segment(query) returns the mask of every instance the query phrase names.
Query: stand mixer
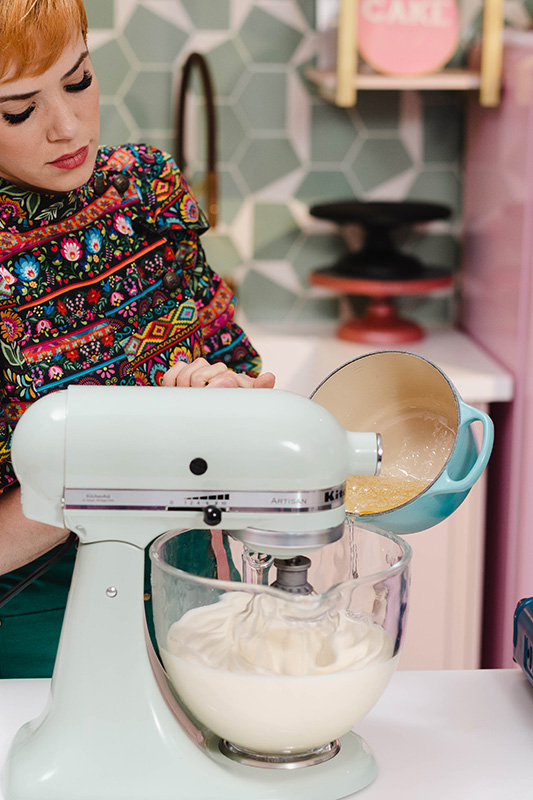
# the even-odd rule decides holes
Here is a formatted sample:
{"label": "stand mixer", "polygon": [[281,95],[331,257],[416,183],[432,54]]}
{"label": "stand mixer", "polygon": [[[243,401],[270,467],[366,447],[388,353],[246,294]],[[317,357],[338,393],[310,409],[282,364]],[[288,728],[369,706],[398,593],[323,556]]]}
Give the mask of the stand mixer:
{"label": "stand mixer", "polygon": [[[344,483],[348,475],[374,475],[379,472],[382,442],[378,431],[348,432],[326,408],[304,397],[276,390],[164,389],[157,387],[72,387],[37,400],[19,422],[13,438],[12,459],[22,490],[23,511],[27,517],[76,532],[80,542],[47,708],[39,718],[25,725],[14,739],[3,772],[5,800],[271,800],[339,800],[368,785],[377,775],[376,761],[364,740],[350,731],[332,749],[299,770],[301,752],[272,769],[267,761],[251,766],[193,715],[165,673],[147,637],[143,603],[144,548],[157,536],[151,555],[169,573],[176,568],[164,565],[166,542],[180,537],[167,532],[185,528],[190,536],[224,529],[252,555],[259,553],[282,560],[278,578],[283,584],[283,562],[297,566],[345,540]],[[410,548],[392,534],[375,533],[390,540],[397,550],[387,556],[387,569],[372,578],[386,596],[388,574],[402,580],[394,651],[397,655],[404,613]],[[193,576],[187,589],[187,573],[180,573],[184,595],[198,594],[197,607],[213,601],[213,579]],[[222,595],[236,588],[276,598],[287,596],[282,589],[235,582],[219,574]],[[168,597],[158,589],[161,614],[168,613]],[[340,585],[352,596],[357,580]],[[257,724],[261,726],[261,701],[258,697]],[[339,593],[323,593],[326,604]],[[231,548],[223,534],[225,552]]]}

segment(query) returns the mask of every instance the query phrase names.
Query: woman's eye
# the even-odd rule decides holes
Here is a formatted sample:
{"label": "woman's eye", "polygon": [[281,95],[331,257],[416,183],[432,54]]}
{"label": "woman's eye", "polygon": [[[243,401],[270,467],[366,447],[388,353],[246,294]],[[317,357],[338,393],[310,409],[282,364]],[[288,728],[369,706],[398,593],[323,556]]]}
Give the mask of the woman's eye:
{"label": "woman's eye", "polygon": [[17,114],[4,112],[2,114],[3,118],[11,125],[16,125],[21,123],[28,119],[31,114],[35,109],[35,105],[32,104],[26,109],[22,112]]}
{"label": "woman's eye", "polygon": [[82,91],[87,88],[91,85],[93,79],[93,75],[89,72],[85,71],[82,79],[78,83],[70,84],[64,87],[67,92],[78,92]]}

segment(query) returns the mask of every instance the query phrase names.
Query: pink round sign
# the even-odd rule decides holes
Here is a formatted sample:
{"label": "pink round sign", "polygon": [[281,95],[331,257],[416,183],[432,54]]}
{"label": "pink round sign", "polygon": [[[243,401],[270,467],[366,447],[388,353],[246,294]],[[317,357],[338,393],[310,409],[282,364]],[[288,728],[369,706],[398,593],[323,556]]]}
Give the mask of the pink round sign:
{"label": "pink round sign", "polygon": [[458,46],[460,30],[457,0],[360,0],[358,27],[359,52],[368,64],[379,72],[396,75],[417,75],[431,73],[441,69],[453,55]]}

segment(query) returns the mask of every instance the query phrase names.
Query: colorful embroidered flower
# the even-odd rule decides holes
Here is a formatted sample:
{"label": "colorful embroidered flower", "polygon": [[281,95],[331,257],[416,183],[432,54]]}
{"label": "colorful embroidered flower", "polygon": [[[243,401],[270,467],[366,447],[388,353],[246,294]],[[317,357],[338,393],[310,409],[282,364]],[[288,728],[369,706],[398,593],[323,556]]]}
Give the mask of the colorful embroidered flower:
{"label": "colorful embroidered flower", "polygon": [[199,214],[198,207],[193,197],[189,195],[185,195],[180,201],[179,205],[181,210],[187,222],[196,222],[199,218]]}
{"label": "colorful embroidered flower", "polygon": [[40,266],[38,261],[33,256],[28,254],[21,257],[15,264],[15,272],[18,274],[22,281],[28,282],[34,280],[39,274]]}
{"label": "colorful embroidered flower", "polygon": [[103,365],[101,369],[97,369],[97,373],[104,378],[110,378],[115,375],[115,371],[113,365],[107,364],[108,365]]}
{"label": "colorful embroidered flower", "polygon": [[36,331],[39,333],[43,332],[43,331],[51,329],[51,324],[49,320],[47,319],[42,319],[37,322],[36,327]]}
{"label": "colorful embroidered flower", "polygon": [[65,305],[67,309],[71,316],[76,317],[83,318],[85,309],[85,301],[83,296],[79,294],[72,296],[67,296],[65,299]]}
{"label": "colorful embroidered flower", "polygon": [[44,382],[44,375],[42,371],[39,367],[32,368],[31,375],[34,386],[37,388],[41,386]]}
{"label": "colorful embroidered flower", "polygon": [[123,285],[125,290],[127,291],[130,296],[134,296],[139,294],[140,290],[139,283],[135,278],[130,277],[125,280]]}
{"label": "colorful embroidered flower", "polygon": [[149,380],[151,385],[158,386],[163,386],[163,377],[166,371],[165,367],[159,363],[156,363],[151,366],[149,373]]}
{"label": "colorful embroidered flower", "polygon": [[63,241],[61,245],[61,252],[64,258],[72,262],[77,261],[81,258],[82,254],[82,250],[79,244],[76,240],[72,238],[68,238]]}
{"label": "colorful embroidered flower", "polygon": [[131,236],[133,233],[133,228],[130,220],[124,214],[120,213],[115,215],[114,222],[114,226],[117,231],[122,234]]}
{"label": "colorful embroidered flower", "polygon": [[22,334],[23,328],[22,323],[17,314],[9,310],[4,310],[0,312],[0,336],[10,342],[14,342]]}
{"label": "colorful embroidered flower", "polygon": [[0,275],[5,285],[9,286],[16,283],[16,278],[7,270],[2,266],[0,266]]}
{"label": "colorful embroidered flower", "polygon": [[87,301],[91,304],[92,304],[96,303],[99,299],[101,295],[101,293],[98,289],[94,288],[92,288],[88,291],[87,296]]}
{"label": "colorful embroidered flower", "polygon": [[101,249],[103,238],[100,232],[97,228],[92,228],[87,232],[86,239],[86,243],[88,250],[92,253],[98,253]]}
{"label": "colorful embroidered flower", "polygon": [[112,305],[116,306],[120,305],[123,301],[124,300],[124,296],[119,292],[116,291],[112,293],[110,297],[110,301]]}
{"label": "colorful embroidered flower", "polygon": [[58,365],[52,365],[48,370],[48,374],[49,378],[55,380],[60,379],[63,375],[63,369]]}
{"label": "colorful embroidered flower", "polygon": [[21,205],[15,200],[4,195],[0,195],[0,218],[5,220],[13,217],[24,218],[26,214]]}
{"label": "colorful embroidered flower", "polygon": [[123,318],[128,319],[137,313],[137,305],[135,301],[132,302],[126,305],[122,309],[118,309],[117,313]]}

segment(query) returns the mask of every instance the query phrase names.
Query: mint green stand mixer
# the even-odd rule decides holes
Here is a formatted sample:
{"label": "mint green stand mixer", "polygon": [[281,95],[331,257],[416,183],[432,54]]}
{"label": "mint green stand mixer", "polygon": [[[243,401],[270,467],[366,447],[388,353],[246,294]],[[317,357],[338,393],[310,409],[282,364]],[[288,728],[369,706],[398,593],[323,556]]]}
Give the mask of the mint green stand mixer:
{"label": "mint green stand mixer", "polygon": [[[12,451],[25,516],[77,532],[80,542],[48,704],[40,717],[22,727],[14,739],[2,774],[5,800],[172,800],[341,800],[374,781],[378,768],[368,745],[350,729],[368,709],[359,703],[341,723],[325,704],[318,716],[316,740],[297,742],[302,723],[283,739],[284,714],[261,725],[261,700],[268,682],[252,672],[247,685],[259,688],[257,697],[244,696],[238,711],[253,706],[253,747],[247,747],[247,735],[236,745],[203,719],[202,691],[184,700],[178,681],[165,672],[147,637],[143,601],[144,549],[153,541],[154,597],[158,643],[163,653],[172,624],[185,611],[201,612],[211,604],[244,593],[288,609],[287,617],[299,636],[311,619],[339,619],[339,614],[383,631],[391,646],[380,683],[372,681],[377,700],[394,671],[405,623],[410,548],[400,537],[375,529],[377,515],[347,537],[343,489],[347,476],[379,473],[383,445],[378,430],[350,431],[321,403],[278,390],[168,389],[141,387],[73,387],[41,398],[24,414],[15,431]],[[167,556],[183,533],[219,542],[218,562],[212,575],[189,574]],[[264,584],[263,565],[276,557],[281,576],[309,557],[317,575],[316,591],[301,596]],[[309,707],[313,707],[313,688],[338,685],[339,674],[315,680],[300,672],[283,682],[290,700],[296,687],[309,686]],[[478,456],[476,447],[465,472],[472,484],[485,466],[492,442],[491,423],[484,420],[484,439]],[[331,584],[318,585],[329,553],[345,565]],[[222,572],[221,562],[237,564],[240,542],[253,574]],[[451,386],[459,434],[463,411]],[[295,718],[306,706],[285,706]],[[175,591],[182,611],[172,611]],[[271,743],[261,750],[270,725]],[[239,713],[234,714],[239,739]],[[353,681],[353,670],[342,676]],[[326,739],[320,742],[323,721]],[[359,534],[365,540],[357,551]]]}

